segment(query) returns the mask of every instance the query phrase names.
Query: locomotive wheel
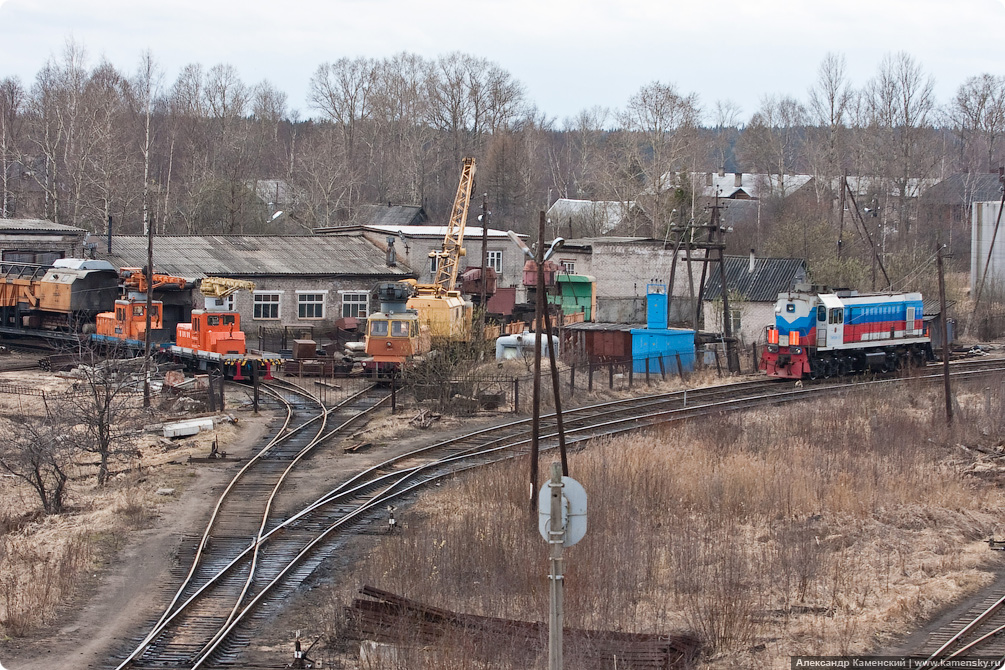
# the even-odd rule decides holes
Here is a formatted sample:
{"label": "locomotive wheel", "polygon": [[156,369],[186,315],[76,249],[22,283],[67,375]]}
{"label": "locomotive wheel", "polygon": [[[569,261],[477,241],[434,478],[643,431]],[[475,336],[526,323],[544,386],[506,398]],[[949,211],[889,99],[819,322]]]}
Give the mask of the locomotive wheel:
{"label": "locomotive wheel", "polygon": [[839,376],[846,376],[850,374],[851,370],[851,366],[850,361],[845,357],[839,358],[838,364]]}

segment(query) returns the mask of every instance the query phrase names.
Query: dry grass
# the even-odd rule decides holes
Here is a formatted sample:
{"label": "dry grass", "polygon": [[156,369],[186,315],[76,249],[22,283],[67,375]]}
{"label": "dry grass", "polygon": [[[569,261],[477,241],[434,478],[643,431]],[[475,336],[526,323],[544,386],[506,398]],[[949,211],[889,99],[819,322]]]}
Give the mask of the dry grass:
{"label": "dry grass", "polygon": [[[926,617],[939,607],[991,581],[986,566],[992,557],[982,540],[1002,530],[1003,494],[997,487],[1003,471],[996,458],[1004,439],[1001,380],[987,390],[960,390],[958,422],[952,431],[944,427],[941,396],[922,387],[808,403],[672,426],[645,435],[599,442],[571,458],[571,473],[591,495],[587,538],[567,553],[566,622],[568,626],[665,633],[682,627],[700,633],[708,643],[707,667],[788,667],[791,654],[838,654],[867,652]],[[332,594],[333,611],[364,582],[433,604],[471,613],[531,620],[547,620],[546,548],[528,511],[525,460],[460,479],[425,497],[402,518],[403,531],[379,546]],[[426,663],[425,667],[480,667],[476,662],[453,662]],[[490,667],[510,667],[505,659],[495,658]],[[338,636],[337,622],[327,621],[332,636]]]}
{"label": "dry grass", "polygon": [[[39,500],[28,487],[11,477],[0,478],[0,637],[30,635],[41,626],[54,621],[88,582],[87,578],[111,562],[128,539],[128,531],[145,527],[158,515],[158,507],[171,498],[155,495],[158,488],[184,489],[190,474],[182,464],[190,454],[205,455],[210,451],[209,443],[216,437],[225,446],[238,432],[234,425],[219,425],[216,430],[178,441],[165,441],[153,433],[140,436],[139,452],[113,461],[111,479],[107,486],[99,488],[94,485],[96,469],[86,453],[75,466],[68,491],[66,513],[48,516],[41,515]],[[4,373],[3,382],[39,386],[51,392],[61,392],[69,383],[55,376],[33,373]],[[37,398],[0,393],[0,413],[31,412],[31,403],[41,401]],[[151,417],[155,420],[169,417]]]}

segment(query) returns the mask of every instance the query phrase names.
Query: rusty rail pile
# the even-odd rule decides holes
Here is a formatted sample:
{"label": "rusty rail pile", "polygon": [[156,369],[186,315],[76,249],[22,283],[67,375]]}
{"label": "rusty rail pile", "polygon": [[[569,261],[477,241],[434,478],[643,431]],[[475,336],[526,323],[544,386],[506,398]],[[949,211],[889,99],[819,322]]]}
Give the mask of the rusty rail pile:
{"label": "rusty rail pile", "polygon": [[[350,636],[357,639],[419,647],[434,643],[442,639],[461,636],[476,648],[498,652],[502,649],[528,655],[531,659],[547,650],[548,631],[547,624],[465,614],[429,606],[370,586],[364,586],[359,592],[369,599],[356,598],[346,611],[350,626]],[[572,668],[621,668],[665,670],[690,667],[700,651],[700,641],[693,634],[681,633],[666,636],[651,634],[565,629],[566,658]]]}

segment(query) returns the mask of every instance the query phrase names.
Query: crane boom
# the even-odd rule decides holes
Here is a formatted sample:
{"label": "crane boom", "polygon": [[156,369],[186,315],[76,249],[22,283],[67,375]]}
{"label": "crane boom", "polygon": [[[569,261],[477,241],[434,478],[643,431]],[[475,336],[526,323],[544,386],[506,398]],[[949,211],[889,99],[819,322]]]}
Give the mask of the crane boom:
{"label": "crane boom", "polygon": [[463,245],[466,222],[475,172],[475,161],[473,157],[465,157],[463,163],[462,171],[441,251],[430,252],[430,257],[437,257],[436,274],[431,287],[433,294],[442,295],[454,290],[458,273],[460,258],[466,254]]}
{"label": "crane boom", "polygon": [[[147,277],[144,268],[122,267],[119,274],[123,288],[141,293],[145,293],[147,289]],[[152,273],[153,290],[171,287],[182,290],[189,288],[189,283],[185,278],[157,273]]]}
{"label": "crane boom", "polygon": [[227,278],[211,277],[206,277],[201,280],[199,288],[201,293],[207,297],[221,299],[225,299],[241,290],[253,291],[256,288],[254,282]]}

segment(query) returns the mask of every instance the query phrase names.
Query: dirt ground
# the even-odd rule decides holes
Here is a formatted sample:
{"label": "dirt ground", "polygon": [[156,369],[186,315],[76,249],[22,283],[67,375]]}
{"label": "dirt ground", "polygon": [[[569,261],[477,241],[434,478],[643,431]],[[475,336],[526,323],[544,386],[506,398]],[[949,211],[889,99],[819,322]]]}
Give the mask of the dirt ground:
{"label": "dirt ground", "polygon": [[[185,536],[201,532],[218,493],[240,466],[239,462],[185,465],[188,454],[206,455],[209,436],[160,455],[150,449],[143,462],[149,466],[143,486],[149,493],[165,487],[176,489],[173,495],[153,497],[156,513],[145,527],[129,532],[112,558],[81,581],[76,595],[60,614],[57,622],[38,630],[29,637],[0,639],[0,665],[6,669],[49,668],[60,670],[104,667],[113,653],[122,649],[126,640],[141,631],[144,622],[159,615],[173,580],[171,573],[181,541]],[[337,557],[326,563],[265,629],[247,652],[245,662],[256,667],[282,667],[292,660],[293,643],[299,631],[310,645],[320,611],[332,605],[315,586],[337,578],[343,568],[362,557],[381,540],[379,535],[354,535]],[[375,442],[375,447],[350,457],[329,457],[318,463],[328,482],[348,475],[399,452],[480,425],[513,421],[512,414],[500,414],[465,423],[446,419],[427,431],[414,431],[408,440],[397,438],[410,415],[406,413],[393,418],[385,415],[374,420],[357,438]],[[220,449],[237,458],[247,458],[260,443],[260,438],[268,431],[270,416],[253,417],[236,393],[229,396],[228,411],[240,420],[219,433]],[[0,372],[0,385],[41,381],[37,372]],[[0,395],[0,402],[17,397]]]}
{"label": "dirt ground", "polygon": [[[115,538],[112,550],[102,553],[104,562],[82,577],[72,598],[57,615],[57,622],[34,631],[29,637],[0,639],[0,663],[10,670],[29,668],[75,669],[104,666],[112,649],[137,632],[140,623],[159,613],[157,609],[164,585],[170,584],[170,571],[175,564],[176,552],[183,535],[202,531],[218,491],[241,465],[239,461],[188,465],[189,455],[207,456],[214,437],[232,457],[247,458],[267,430],[270,416],[256,416],[240,407],[227,407],[237,423],[219,425],[216,430],[167,444],[164,439],[151,435],[142,446],[141,469],[135,482],[150,517],[141,528]],[[58,377],[34,372],[0,372],[0,384],[25,385],[57,391],[68,382]],[[28,397],[0,393],[0,404],[8,405],[33,401]],[[95,503],[67,516],[80,518],[103,513]]]}
{"label": "dirt ground", "polygon": [[[141,631],[144,622],[158,617],[173,590],[174,579],[171,573],[181,541],[188,535],[202,533],[217,496],[247,458],[259,448],[273,418],[265,412],[255,417],[247,406],[243,391],[228,391],[228,413],[238,419],[235,424],[223,426],[212,435],[204,433],[168,450],[158,449],[158,439],[144,447],[142,486],[154,510],[148,523],[118,539],[121,547],[81,580],[74,596],[59,612],[54,623],[38,629],[26,637],[0,639],[0,666],[9,670],[36,668],[67,670],[105,667],[111,656],[124,648],[126,642]],[[416,431],[410,440],[395,438],[407,424],[410,414],[389,415],[385,412],[356,433],[355,440],[372,441],[374,446],[358,454],[335,456],[330,454],[317,459],[311,467],[322,470],[326,476],[318,479],[329,483],[381,461],[395,453],[482,424],[512,421],[513,414],[494,414],[465,424],[446,416],[427,431]],[[0,384],[26,385],[58,392],[67,381],[35,371],[0,372]],[[205,456],[215,435],[221,451],[238,460],[214,463],[187,464],[188,455]],[[0,393],[0,404],[31,402],[25,397]],[[350,549],[345,560],[356,560],[369,546],[364,544],[357,551]],[[174,488],[173,494],[157,496],[157,489]]]}

